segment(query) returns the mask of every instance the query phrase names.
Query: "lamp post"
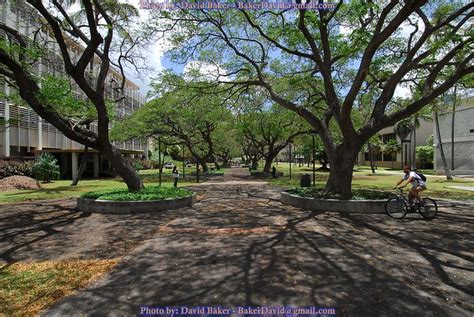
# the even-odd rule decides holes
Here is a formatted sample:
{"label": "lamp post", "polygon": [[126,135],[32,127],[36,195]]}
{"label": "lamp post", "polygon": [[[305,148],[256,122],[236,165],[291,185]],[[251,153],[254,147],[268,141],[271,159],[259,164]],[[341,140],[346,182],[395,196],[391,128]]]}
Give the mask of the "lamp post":
{"label": "lamp post", "polygon": [[158,137],[158,146],[159,170],[159,186],[161,186],[162,182],[162,168],[161,151],[161,137]]}
{"label": "lamp post", "polygon": [[313,187],[315,187],[315,139],[316,133],[314,130],[312,133],[312,163],[313,181]]}
{"label": "lamp post", "polygon": [[291,181],[292,177],[292,171],[291,167],[292,161],[292,143],[289,143],[289,178]]}
{"label": "lamp post", "polygon": [[183,143],[182,148],[182,161],[183,167],[182,165],[183,173],[183,181],[185,178],[185,153],[184,155],[185,147]]}

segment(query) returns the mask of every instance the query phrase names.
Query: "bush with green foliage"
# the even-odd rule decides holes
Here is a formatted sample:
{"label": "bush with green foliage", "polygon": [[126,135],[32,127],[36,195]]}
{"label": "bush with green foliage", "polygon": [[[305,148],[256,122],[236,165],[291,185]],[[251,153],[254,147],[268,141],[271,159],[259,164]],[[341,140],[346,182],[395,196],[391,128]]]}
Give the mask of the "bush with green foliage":
{"label": "bush with green foliage", "polygon": [[130,165],[131,163],[132,168],[134,168],[137,172],[143,169],[144,169],[144,165],[141,159],[137,158],[130,158],[129,161]]}
{"label": "bush with green foliage", "polygon": [[57,161],[52,154],[48,153],[42,153],[37,159],[33,166],[33,174],[37,180],[40,180],[46,183],[50,182],[59,178],[60,172],[59,166]]}
{"label": "bush with green foliage", "polygon": [[434,155],[434,150],[433,146],[427,145],[423,146],[420,146],[416,147],[416,155],[419,161],[425,163],[425,164],[429,164],[433,163]]}
{"label": "bush with green foliage", "polygon": [[192,192],[187,189],[183,188],[168,187],[156,186],[150,186],[145,188],[138,192],[130,192],[126,189],[121,189],[101,191],[90,192],[86,193],[81,196],[83,198],[104,200],[119,201],[146,201],[157,200],[174,199],[188,197],[192,195]]}
{"label": "bush with green foliage", "polygon": [[15,176],[15,175],[31,177],[33,176],[33,167],[34,161],[18,161],[10,160],[8,161],[4,160],[0,160],[0,179],[11,176]]}
{"label": "bush with green foliage", "polygon": [[[298,187],[288,190],[289,193],[303,197],[313,198],[334,199],[342,199],[339,195],[325,191],[323,187]],[[393,193],[373,190],[359,189],[352,189],[352,195],[351,200],[372,200],[387,199],[393,197]]]}

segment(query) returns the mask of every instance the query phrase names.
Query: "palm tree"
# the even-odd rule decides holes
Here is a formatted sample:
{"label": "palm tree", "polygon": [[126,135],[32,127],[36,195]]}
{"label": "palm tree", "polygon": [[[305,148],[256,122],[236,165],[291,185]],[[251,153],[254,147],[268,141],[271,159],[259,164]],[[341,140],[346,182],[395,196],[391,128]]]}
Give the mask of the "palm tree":
{"label": "palm tree", "polygon": [[439,123],[439,113],[438,115],[440,105],[438,104],[434,104],[432,108],[433,113],[434,115],[434,119],[437,138],[438,142],[437,146],[439,147],[442,165],[445,172],[446,177],[449,181],[453,180],[452,175],[448,167],[445,154],[443,145],[441,137],[441,133]]}
{"label": "palm tree", "polygon": [[[395,132],[402,142],[406,140],[412,133],[414,129],[413,122],[412,124],[410,117],[406,119],[401,121],[396,124],[395,128]],[[406,153],[404,154],[404,149],[402,148],[402,169],[404,164],[408,164],[409,159]],[[404,160],[403,156],[405,156]]]}
{"label": "palm tree", "polygon": [[[384,144],[383,149],[384,153],[390,154],[397,153],[401,148],[401,144],[396,141],[398,140],[393,139]],[[391,167],[393,170],[394,166],[394,161],[392,158],[392,165]]]}

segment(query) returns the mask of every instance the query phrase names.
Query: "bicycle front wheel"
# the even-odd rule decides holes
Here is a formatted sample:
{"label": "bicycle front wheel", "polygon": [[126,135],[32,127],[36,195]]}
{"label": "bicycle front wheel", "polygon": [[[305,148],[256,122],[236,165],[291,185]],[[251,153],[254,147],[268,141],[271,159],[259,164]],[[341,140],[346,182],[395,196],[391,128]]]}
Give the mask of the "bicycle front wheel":
{"label": "bicycle front wheel", "polygon": [[408,206],[406,202],[402,199],[399,197],[393,197],[388,200],[385,205],[385,210],[387,214],[391,217],[395,219],[401,219],[405,217],[408,211]]}
{"label": "bicycle front wheel", "polygon": [[433,199],[429,198],[423,198],[421,203],[419,204],[418,209],[419,213],[426,219],[432,219],[437,215],[438,209],[436,202]]}

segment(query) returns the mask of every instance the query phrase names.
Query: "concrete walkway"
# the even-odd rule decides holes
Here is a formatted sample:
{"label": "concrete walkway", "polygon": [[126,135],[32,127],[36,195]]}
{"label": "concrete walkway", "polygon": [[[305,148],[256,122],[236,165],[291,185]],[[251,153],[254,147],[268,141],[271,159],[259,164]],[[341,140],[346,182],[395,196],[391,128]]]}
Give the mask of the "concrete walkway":
{"label": "concrete walkway", "polygon": [[238,174],[195,187],[199,202],[192,208],[175,211],[179,216],[159,225],[155,233],[123,259],[116,269],[95,284],[63,300],[43,314],[43,316],[126,316],[138,315],[140,305],[161,306],[222,306],[232,308],[240,306],[288,306],[297,307],[312,306],[335,307],[339,316],[472,316],[474,312],[474,253],[474,215],[468,205],[457,205],[456,209],[447,203],[443,204],[438,218],[432,221],[423,221],[419,215],[414,215],[403,221],[392,220],[384,215],[345,215],[337,213],[314,213],[282,205],[278,200],[280,191],[265,184],[243,181]]}
{"label": "concrete walkway", "polygon": [[472,186],[446,186],[449,188],[459,189],[469,191],[474,191],[474,187]]}

